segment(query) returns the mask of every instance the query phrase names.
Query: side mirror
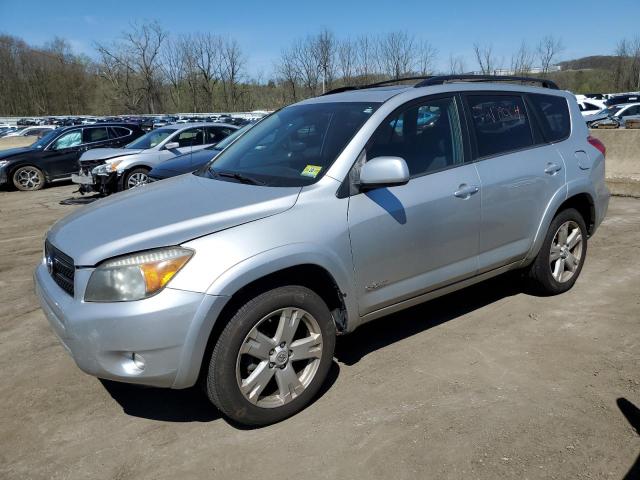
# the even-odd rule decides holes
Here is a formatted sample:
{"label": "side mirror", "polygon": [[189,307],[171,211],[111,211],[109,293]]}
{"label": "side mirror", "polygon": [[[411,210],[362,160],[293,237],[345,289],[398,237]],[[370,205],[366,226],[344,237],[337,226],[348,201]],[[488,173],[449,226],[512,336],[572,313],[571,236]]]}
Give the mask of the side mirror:
{"label": "side mirror", "polygon": [[377,157],[366,162],[362,167],[360,171],[359,185],[361,190],[402,185],[408,183],[410,176],[408,167],[404,159],[400,157]]}
{"label": "side mirror", "polygon": [[169,142],[165,144],[164,148],[168,150],[171,150],[179,148],[180,144],[177,142]]}

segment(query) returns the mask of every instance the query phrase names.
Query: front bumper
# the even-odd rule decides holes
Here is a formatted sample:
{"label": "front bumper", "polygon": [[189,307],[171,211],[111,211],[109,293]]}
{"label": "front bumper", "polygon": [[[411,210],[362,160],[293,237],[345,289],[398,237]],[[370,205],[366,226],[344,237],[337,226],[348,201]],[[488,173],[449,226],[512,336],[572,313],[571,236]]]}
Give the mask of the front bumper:
{"label": "front bumper", "polygon": [[[160,387],[185,388],[196,383],[209,331],[227,298],[167,288],[153,297],[139,301],[111,303],[98,303],[84,302],[69,295],[54,282],[45,265],[40,263],[34,274],[35,289],[42,308],[52,328],[80,369],[89,374],[101,378]],[[133,361],[133,353],[141,355],[145,363],[144,369],[139,369]]]}
{"label": "front bumper", "polygon": [[6,169],[6,167],[0,167],[0,185],[4,185],[4,184],[8,183],[8,177]]}

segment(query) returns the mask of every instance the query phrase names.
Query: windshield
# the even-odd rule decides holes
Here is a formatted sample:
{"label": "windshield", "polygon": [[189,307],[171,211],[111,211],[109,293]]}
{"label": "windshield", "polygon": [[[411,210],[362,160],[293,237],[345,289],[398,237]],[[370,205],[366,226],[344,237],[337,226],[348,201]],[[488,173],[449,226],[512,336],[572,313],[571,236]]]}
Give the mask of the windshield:
{"label": "windshield", "polygon": [[623,107],[616,106],[613,106],[606,108],[598,112],[597,115],[606,115],[610,116],[613,115],[621,109]]}
{"label": "windshield", "polygon": [[207,150],[213,150],[220,151],[227,147],[230,144],[237,138],[241,135],[248,130],[251,125],[247,125],[237,130],[232,133],[219,142],[207,148]]}
{"label": "windshield", "polygon": [[[219,155],[197,174],[211,178],[252,180],[256,183],[271,186],[302,186],[314,183],[322,177],[354,135],[378,107],[380,103],[354,103],[341,102],[295,105],[282,109],[255,125]],[[229,173],[237,174],[232,177]]]}
{"label": "windshield", "polygon": [[168,137],[172,134],[176,132],[177,129],[161,128],[159,129],[153,130],[125,146],[124,148],[129,149],[147,149],[152,148],[156,146],[162,142]]}
{"label": "windshield", "polygon": [[60,133],[55,130],[51,130],[51,131],[45,134],[39,139],[34,143],[31,146],[31,148],[41,149],[47,146],[47,145]]}

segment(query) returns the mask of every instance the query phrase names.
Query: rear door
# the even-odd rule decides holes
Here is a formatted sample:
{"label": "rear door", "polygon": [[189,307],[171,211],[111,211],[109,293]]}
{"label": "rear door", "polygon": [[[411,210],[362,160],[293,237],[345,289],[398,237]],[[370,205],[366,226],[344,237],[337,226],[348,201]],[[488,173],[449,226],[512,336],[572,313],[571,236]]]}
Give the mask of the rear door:
{"label": "rear door", "polygon": [[494,92],[474,93],[465,94],[466,106],[477,169],[482,187],[482,224],[480,229],[479,260],[480,272],[487,271],[523,258],[529,250],[541,220],[549,202],[565,186],[565,171],[563,159],[553,145],[545,142],[522,94]]}
{"label": "rear door", "polygon": [[380,188],[350,196],[348,211],[348,221],[358,293],[360,312],[363,315],[473,275],[477,272],[477,256],[480,216],[479,178],[474,165],[466,161],[458,98],[454,96],[424,98],[403,106],[382,123],[363,152],[354,169],[365,160],[381,156],[400,156],[407,162],[412,179],[405,185],[387,188]]}

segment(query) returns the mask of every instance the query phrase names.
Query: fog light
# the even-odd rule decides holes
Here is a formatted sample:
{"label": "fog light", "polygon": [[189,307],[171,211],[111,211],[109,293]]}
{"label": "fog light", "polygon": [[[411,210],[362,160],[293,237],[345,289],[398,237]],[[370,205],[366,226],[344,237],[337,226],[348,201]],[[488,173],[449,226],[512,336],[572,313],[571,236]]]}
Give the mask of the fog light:
{"label": "fog light", "polygon": [[132,353],[132,360],[136,368],[140,370],[144,370],[145,366],[145,362],[144,358],[140,355],[136,353]]}

